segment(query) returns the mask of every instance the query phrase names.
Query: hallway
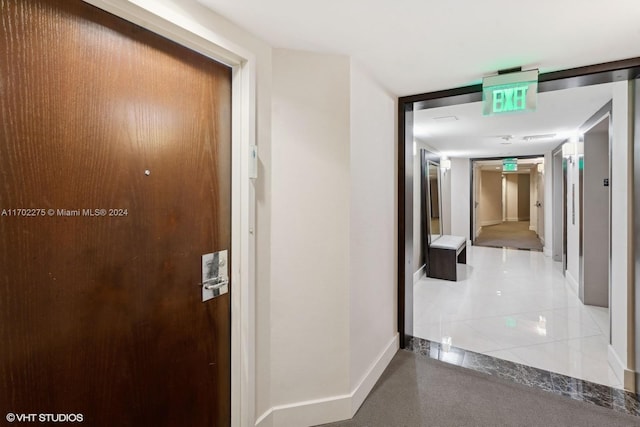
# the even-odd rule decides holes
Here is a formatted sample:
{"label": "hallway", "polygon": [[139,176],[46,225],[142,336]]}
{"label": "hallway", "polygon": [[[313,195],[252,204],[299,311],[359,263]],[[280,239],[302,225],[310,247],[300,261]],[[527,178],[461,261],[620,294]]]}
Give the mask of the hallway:
{"label": "hallway", "polygon": [[461,279],[457,282],[423,278],[414,285],[414,336],[438,342],[449,336],[453,346],[597,383],[620,388],[621,383],[607,362],[607,349],[609,325],[608,309],[583,305],[562,274],[561,266],[539,252],[489,248],[473,246],[468,248],[468,262],[466,266],[459,265]]}
{"label": "hallway", "polygon": [[507,221],[500,224],[482,227],[481,231],[473,244],[477,246],[483,246],[488,247],[526,249],[541,251],[543,250],[543,246],[540,240],[534,231],[530,230],[529,221]]}

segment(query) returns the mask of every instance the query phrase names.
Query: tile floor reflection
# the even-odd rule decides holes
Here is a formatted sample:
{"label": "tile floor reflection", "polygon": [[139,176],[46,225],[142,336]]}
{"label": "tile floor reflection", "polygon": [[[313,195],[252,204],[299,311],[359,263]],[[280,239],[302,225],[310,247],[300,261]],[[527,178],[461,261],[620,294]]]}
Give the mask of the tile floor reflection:
{"label": "tile floor reflection", "polygon": [[609,329],[609,309],[583,305],[564,277],[561,264],[538,252],[472,246],[467,248],[467,266],[459,264],[458,282],[427,278],[423,278],[414,285],[414,336],[506,360],[617,388],[622,388],[621,380],[617,377],[607,362],[607,348]]}

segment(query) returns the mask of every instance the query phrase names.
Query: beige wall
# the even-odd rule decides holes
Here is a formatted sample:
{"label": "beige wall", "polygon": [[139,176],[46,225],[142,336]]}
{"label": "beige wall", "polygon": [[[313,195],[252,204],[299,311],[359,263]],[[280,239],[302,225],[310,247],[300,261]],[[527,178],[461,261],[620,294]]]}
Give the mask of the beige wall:
{"label": "beige wall", "polygon": [[273,192],[272,237],[271,356],[273,413],[260,425],[314,425],[352,417],[398,348],[396,299],[395,140],[395,100],[348,57],[281,49],[273,52],[272,169]]}
{"label": "beige wall", "polygon": [[450,222],[452,235],[463,236],[470,240],[470,199],[471,195],[470,190],[470,160],[467,158],[451,158],[451,169],[448,173],[450,174],[450,209],[451,215]]}
{"label": "beige wall", "polygon": [[351,183],[350,226],[350,259],[349,300],[350,328],[349,333],[350,363],[349,367],[350,381],[349,392],[355,392],[352,404],[352,412],[359,407],[380,371],[387,364],[379,363],[379,359],[389,356],[385,351],[396,351],[390,346],[397,330],[396,266],[397,262],[396,233],[397,228],[395,188],[396,170],[396,99],[384,90],[357,65],[352,62],[350,103],[351,123],[350,165]]}
{"label": "beige wall", "polygon": [[479,175],[478,213],[477,223],[480,227],[502,223],[502,172],[498,171],[480,171]]}
{"label": "beige wall", "polygon": [[[350,132],[350,62],[348,57],[335,55],[320,55],[306,52],[276,49],[273,53],[272,120],[272,181],[273,185],[271,230],[272,234],[272,329],[272,402],[275,406],[347,393],[349,384],[349,372],[346,358],[349,353],[349,304],[349,252],[350,154],[349,150]],[[295,337],[295,352],[292,347],[292,337]]]}
{"label": "beige wall", "polygon": [[538,225],[539,221],[539,215],[541,214],[541,210],[534,206],[533,206],[537,201],[541,201],[540,199],[538,181],[538,175],[537,168],[531,168],[529,175],[530,179],[529,180],[530,204],[529,210],[530,214],[530,224],[529,229],[539,234],[539,229]]}
{"label": "beige wall", "polygon": [[530,217],[531,204],[530,201],[531,197],[530,188],[530,176],[527,174],[518,174],[517,177],[518,177],[517,212],[517,216],[519,221],[528,221]]}
{"label": "beige wall", "polygon": [[506,210],[505,221],[518,221],[518,175],[514,173],[505,174],[505,198]]}

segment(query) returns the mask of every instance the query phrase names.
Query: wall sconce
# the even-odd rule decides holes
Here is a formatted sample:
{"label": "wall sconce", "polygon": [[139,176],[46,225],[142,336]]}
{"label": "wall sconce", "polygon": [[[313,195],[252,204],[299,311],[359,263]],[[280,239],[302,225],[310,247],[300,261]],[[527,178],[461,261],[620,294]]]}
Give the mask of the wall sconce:
{"label": "wall sconce", "polygon": [[567,159],[568,163],[573,164],[574,162],[574,158],[576,151],[576,143],[572,141],[573,142],[567,142],[562,145],[562,156]]}
{"label": "wall sconce", "polygon": [[446,158],[442,158],[440,161],[440,167],[443,172],[445,172],[451,169],[451,160]]}
{"label": "wall sconce", "polygon": [[584,149],[584,142],[582,137],[583,135],[579,133],[576,133],[570,137],[569,142],[564,143],[562,147],[562,153],[563,157],[567,159],[569,164],[575,164],[577,158],[583,155]]}

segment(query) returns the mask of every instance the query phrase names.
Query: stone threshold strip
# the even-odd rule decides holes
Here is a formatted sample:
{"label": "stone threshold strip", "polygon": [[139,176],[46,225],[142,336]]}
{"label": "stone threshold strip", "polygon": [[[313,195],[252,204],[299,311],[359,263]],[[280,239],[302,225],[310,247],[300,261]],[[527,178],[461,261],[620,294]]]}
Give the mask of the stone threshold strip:
{"label": "stone threshold strip", "polygon": [[416,337],[408,338],[407,350],[420,355],[494,376],[563,396],[576,400],[590,403],[622,413],[640,417],[640,397],[634,393],[548,371],[485,355],[447,345],[448,349],[446,351],[441,343],[434,342]]}

